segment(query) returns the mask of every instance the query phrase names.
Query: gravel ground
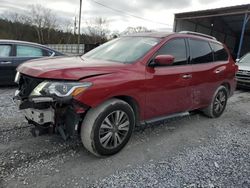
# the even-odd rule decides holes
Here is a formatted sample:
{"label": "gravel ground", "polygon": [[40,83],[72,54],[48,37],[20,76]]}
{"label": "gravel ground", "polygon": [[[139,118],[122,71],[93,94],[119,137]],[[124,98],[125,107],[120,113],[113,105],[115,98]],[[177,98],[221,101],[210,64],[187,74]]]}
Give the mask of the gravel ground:
{"label": "gravel ground", "polygon": [[230,99],[226,110],[222,117],[215,119],[209,119],[200,114],[194,114],[157,124],[137,128],[127,146],[116,155],[106,158],[98,158],[87,152],[83,147],[79,138],[65,142],[57,135],[45,135],[34,138],[30,132],[31,126],[27,124],[21,112],[17,110],[11,99],[15,88],[0,88],[0,187],[188,187],[192,188],[201,187],[250,187],[250,96],[249,91],[236,91],[235,95]]}

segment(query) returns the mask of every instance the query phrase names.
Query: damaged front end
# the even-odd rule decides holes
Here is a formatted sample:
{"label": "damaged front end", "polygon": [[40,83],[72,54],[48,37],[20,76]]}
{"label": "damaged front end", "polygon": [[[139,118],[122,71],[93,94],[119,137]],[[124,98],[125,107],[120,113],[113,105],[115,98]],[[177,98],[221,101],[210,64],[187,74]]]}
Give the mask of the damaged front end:
{"label": "damaged front end", "polygon": [[77,134],[79,130],[79,126],[85,114],[89,107],[85,105],[74,99],[74,97],[84,92],[87,88],[91,86],[92,84],[88,82],[78,82],[55,80],[46,80],[32,77],[24,75],[18,73],[15,80],[18,84],[18,89],[15,93],[14,100],[18,105],[20,110],[23,110],[26,118],[29,124],[35,125],[35,127],[32,131],[33,135],[37,136],[46,133],[59,133],[65,141],[68,137],[72,137]]}

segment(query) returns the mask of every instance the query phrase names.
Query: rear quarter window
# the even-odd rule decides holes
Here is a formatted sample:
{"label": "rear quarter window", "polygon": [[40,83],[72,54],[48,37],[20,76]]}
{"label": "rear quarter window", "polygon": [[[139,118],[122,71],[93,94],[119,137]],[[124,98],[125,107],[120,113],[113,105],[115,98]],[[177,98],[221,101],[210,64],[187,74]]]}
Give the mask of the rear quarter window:
{"label": "rear quarter window", "polygon": [[55,55],[55,53],[49,50],[47,50],[43,49],[43,55],[46,56],[52,56],[54,53]]}
{"label": "rear quarter window", "polygon": [[194,64],[201,64],[206,63],[213,62],[213,55],[212,50],[208,42],[206,41],[193,39],[189,39],[189,43],[191,55],[192,56],[191,63]]}
{"label": "rear quarter window", "polygon": [[211,47],[213,51],[214,57],[214,61],[227,61],[228,59],[228,54],[227,52],[223,46],[223,45],[211,42],[210,43]]}

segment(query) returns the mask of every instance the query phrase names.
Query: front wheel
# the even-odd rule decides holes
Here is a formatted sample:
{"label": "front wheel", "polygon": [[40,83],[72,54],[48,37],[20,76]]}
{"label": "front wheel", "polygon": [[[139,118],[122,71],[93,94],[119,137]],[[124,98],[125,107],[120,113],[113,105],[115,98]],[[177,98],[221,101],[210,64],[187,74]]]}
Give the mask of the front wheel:
{"label": "front wheel", "polygon": [[208,116],[209,117],[213,118],[217,118],[217,117],[221,116],[225,109],[227,103],[228,95],[228,91],[226,87],[224,86],[220,86],[216,91],[214,95],[211,103],[208,107],[203,110],[204,114]]}
{"label": "front wheel", "polygon": [[127,143],[132,133],[135,123],[135,116],[133,110],[129,104],[121,100],[117,99],[112,99],[105,102],[99,106],[95,108],[90,109],[86,115],[82,124],[81,129],[81,137],[83,144],[87,150],[94,154],[98,156],[103,155],[111,155],[116,153],[120,151]]}

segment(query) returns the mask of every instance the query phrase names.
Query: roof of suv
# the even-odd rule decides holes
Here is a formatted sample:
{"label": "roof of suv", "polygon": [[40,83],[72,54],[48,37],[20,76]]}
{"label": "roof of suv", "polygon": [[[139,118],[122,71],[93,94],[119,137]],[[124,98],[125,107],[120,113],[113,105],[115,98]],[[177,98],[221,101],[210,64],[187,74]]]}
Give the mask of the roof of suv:
{"label": "roof of suv", "polygon": [[137,37],[135,36],[144,37],[151,37],[160,38],[164,38],[170,35],[179,35],[184,36],[182,35],[189,36],[190,36],[212,41],[219,42],[215,37],[208,35],[200,33],[187,31],[184,31],[180,32],[151,32],[141,33],[137,33],[129,35],[127,36]]}
{"label": "roof of suv", "polygon": [[150,37],[163,38],[175,33],[171,32],[146,32],[144,33],[138,33],[127,35],[130,36],[137,36],[146,37]]}

